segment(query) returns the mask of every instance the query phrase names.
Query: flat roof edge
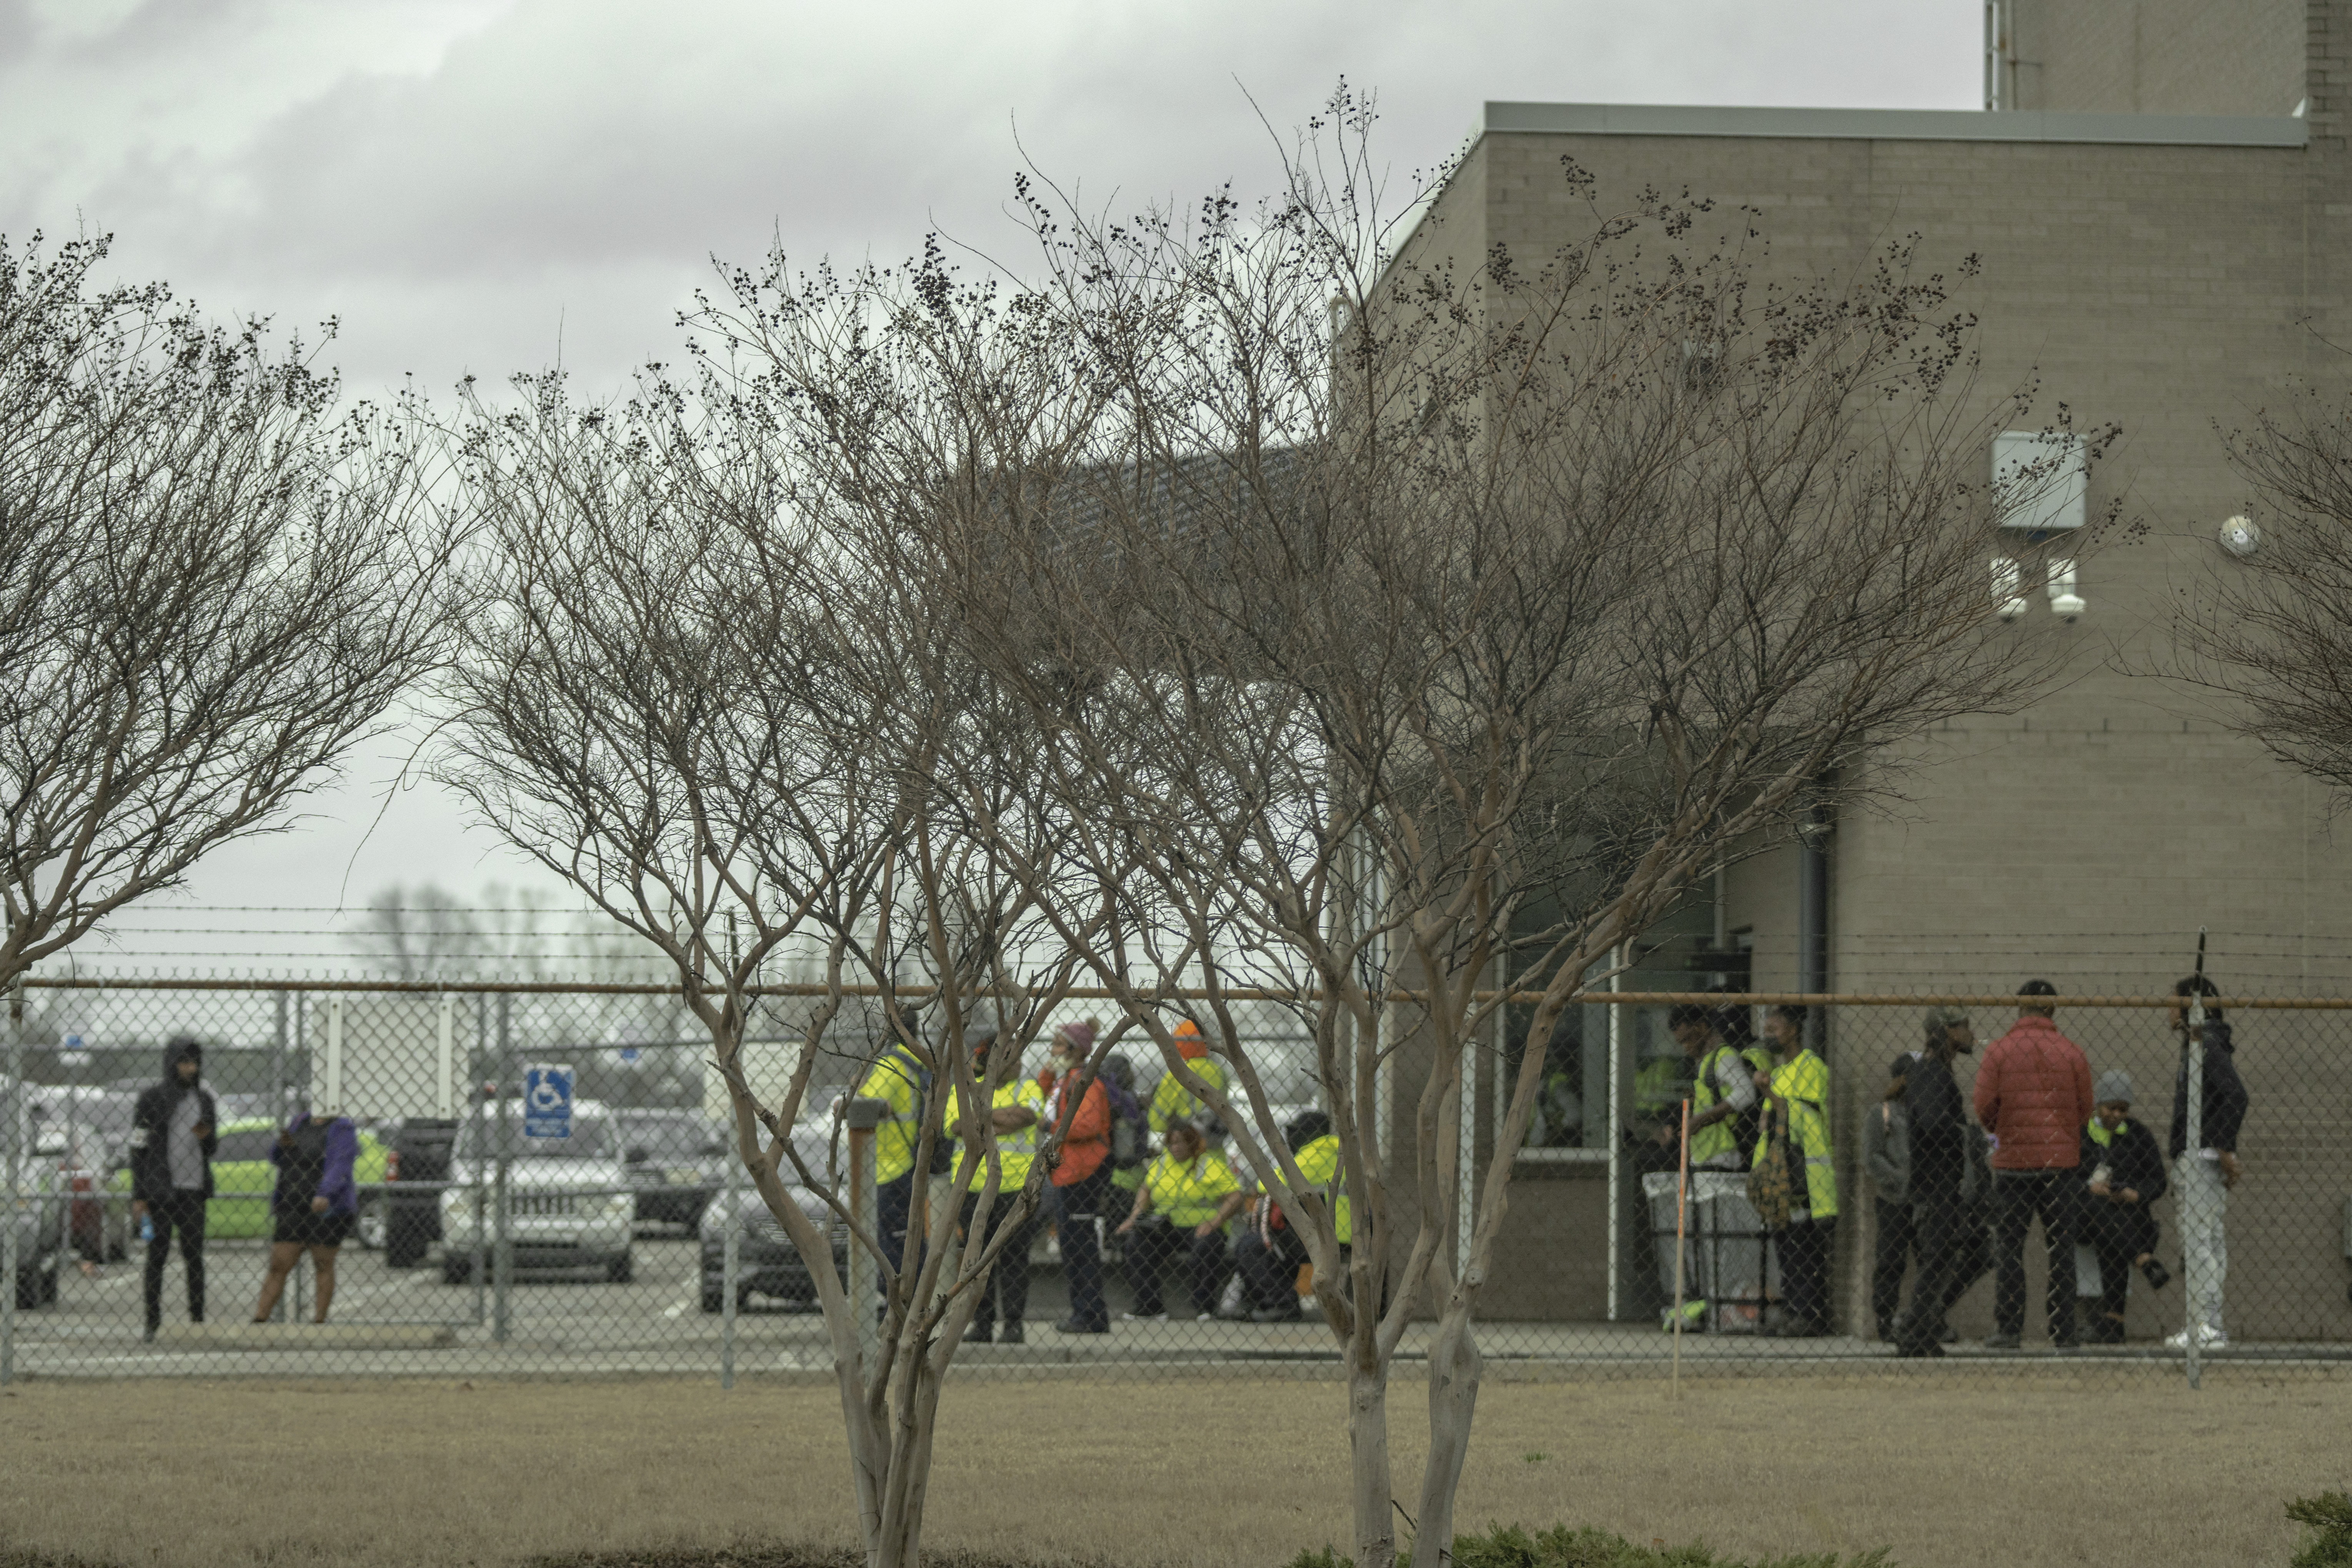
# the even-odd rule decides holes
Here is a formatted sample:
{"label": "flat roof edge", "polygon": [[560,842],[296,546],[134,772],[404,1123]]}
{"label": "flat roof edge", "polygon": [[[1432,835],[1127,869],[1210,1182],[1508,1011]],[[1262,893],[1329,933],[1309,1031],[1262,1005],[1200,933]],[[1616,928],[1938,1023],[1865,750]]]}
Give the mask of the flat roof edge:
{"label": "flat roof edge", "polygon": [[2308,123],[2301,117],[2005,111],[1697,107],[1487,101],[1484,107],[1484,133],[1744,137],[1748,138],[1998,142],[2239,147],[2304,148],[2308,142]]}

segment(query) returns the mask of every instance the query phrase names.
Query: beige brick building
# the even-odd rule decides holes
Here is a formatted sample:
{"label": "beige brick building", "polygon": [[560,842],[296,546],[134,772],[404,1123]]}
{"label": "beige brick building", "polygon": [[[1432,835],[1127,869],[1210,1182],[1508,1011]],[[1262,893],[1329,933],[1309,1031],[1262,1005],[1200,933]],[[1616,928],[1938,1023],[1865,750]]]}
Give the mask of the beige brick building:
{"label": "beige brick building", "polygon": [[[2199,927],[2211,929],[2214,970],[2225,989],[2277,995],[2352,995],[2352,841],[2322,790],[2225,731],[2209,700],[2161,676],[2174,608],[2210,574],[2232,570],[2216,531],[2249,503],[2216,429],[2242,426],[2296,375],[2343,376],[2336,344],[2352,342],[2352,0],[2004,0],[1986,58],[1989,112],[1748,110],[1496,103],[1418,241],[1474,259],[1496,244],[1530,257],[1569,240],[1577,216],[1559,174],[1564,154],[1617,194],[1653,184],[1761,209],[1776,269],[1809,278],[1854,269],[1886,238],[1917,230],[1930,264],[1983,258],[1963,303],[1980,316],[1984,396],[2037,378],[2044,411],[2063,401],[2084,425],[2119,424],[2124,437],[2090,478],[2088,515],[2114,505],[2145,530],[2116,530],[2079,564],[2080,616],[2063,621],[2033,580],[2012,635],[2062,643],[2071,679],[2022,715],[1956,723],[1906,763],[1901,807],[1845,812],[1824,839],[1826,973],[1802,972],[1800,849],[1788,845],[1739,864],[1633,985],[1687,988],[1696,949],[1748,945],[1758,989],[2001,991],[2040,975],[2069,994],[2151,993],[2183,973]],[[2253,1177],[2233,1202],[2230,1325],[2242,1338],[2352,1341],[2344,1249],[2352,1168],[2352,1018],[2261,1013],[2240,1019],[2240,1060],[2255,1105],[2242,1148]],[[1612,1095],[1618,1125],[1654,1020],[1622,1020],[1613,1036],[1595,1018],[1582,1045],[1583,1133],[1529,1152],[1498,1317],[1632,1318],[1638,1191],[1600,1107]],[[1841,1011],[1829,1025],[1848,1215],[1840,1241],[1840,1311],[1864,1329],[1870,1204],[1853,1171],[1857,1122],[1896,1049],[1916,1044],[1916,1011]],[[2159,1137],[2168,1113],[2174,1047],[2158,1014],[2074,1015],[2095,1069],[2127,1067]],[[2179,1299],[2135,1296],[2134,1338],[2147,1336]],[[1961,1326],[1982,1331],[1987,1288],[1979,1287]],[[2008,1019],[1983,1012],[1977,1026],[1990,1039]]]}

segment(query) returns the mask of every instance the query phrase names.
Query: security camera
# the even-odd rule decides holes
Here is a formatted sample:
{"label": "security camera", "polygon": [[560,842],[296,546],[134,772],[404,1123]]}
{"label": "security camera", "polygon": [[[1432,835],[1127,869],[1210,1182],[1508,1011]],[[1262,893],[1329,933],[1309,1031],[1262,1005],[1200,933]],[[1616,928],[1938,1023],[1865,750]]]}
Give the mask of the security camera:
{"label": "security camera", "polygon": [[2047,568],[2046,587],[2053,612],[2071,623],[2086,608],[2085,601],[2075,593],[2075,565],[2071,560],[2053,560]]}
{"label": "security camera", "polygon": [[2021,591],[2021,570],[2015,559],[1997,556],[1990,561],[1991,593],[2000,618],[2005,621],[2014,620],[2025,611],[2027,602]]}
{"label": "security camera", "polygon": [[2258,549],[2261,542],[2260,531],[2253,522],[2243,515],[2234,515],[2225,521],[2219,530],[2220,542],[2228,552],[2236,557],[2242,558],[2249,556]]}

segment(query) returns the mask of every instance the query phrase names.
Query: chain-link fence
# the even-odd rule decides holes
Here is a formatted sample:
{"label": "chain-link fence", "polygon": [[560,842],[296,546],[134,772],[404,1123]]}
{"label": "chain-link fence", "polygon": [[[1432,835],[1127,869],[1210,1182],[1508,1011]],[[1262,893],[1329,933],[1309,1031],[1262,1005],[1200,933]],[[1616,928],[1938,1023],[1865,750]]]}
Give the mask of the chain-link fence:
{"label": "chain-link fence", "polygon": [[[9,1375],[827,1372],[831,1355],[807,1269],[735,1169],[707,1044],[677,998],[651,986],[484,988],[118,982],[28,985],[6,1072],[15,1293],[0,1300],[0,1369]],[[2005,1156],[1963,1113],[1968,1145],[1908,1134],[1922,1054],[1949,1054],[1953,1107],[1970,1106],[1989,1046],[2017,1021],[2014,999],[1931,1017],[1922,999],[1843,997],[1780,1025],[1770,998],[1617,994],[1572,1007],[1546,1047],[1542,1093],[1478,1321],[1486,1356],[1580,1376],[1895,1367],[1889,1333],[1933,1291],[1944,1307],[1912,1336],[1946,1363],[2181,1372],[2192,1320],[2203,1370],[2352,1361],[2352,1004],[2226,999],[2201,1037],[2210,1081],[2243,1089],[2199,1099],[2203,1135],[2175,1154],[2174,1100],[2188,1050],[2163,999],[2056,1000],[2055,1027],[2081,1048],[2107,1109],[2058,1157],[2013,1130]],[[986,1340],[963,1347],[961,1368],[1006,1377],[1071,1367],[1140,1375],[1336,1362],[1298,1257],[1267,1242],[1245,1161],[1219,1140],[1196,1169],[1230,1168],[1237,1214],[1213,1174],[1139,1206],[1160,1138],[1117,1141],[1110,1191],[1087,1219],[1050,1204]],[[855,1091],[883,1040],[875,1018],[837,1024],[797,1134],[808,1169],[845,1185],[848,1149],[829,1108]],[[1243,1009],[1247,1047],[1301,1139],[1316,1131],[1311,1047],[1295,1013],[1271,1002]],[[197,1043],[215,1142],[207,1170],[182,1163],[199,1099],[176,1095],[144,1148],[136,1112],[184,1038]],[[1523,1039],[1483,1055],[1465,1101],[1468,1176],[1486,1175]],[[1063,1244],[1084,1223],[1101,1258],[1107,1326],[1075,1321]],[[911,1224],[954,1237],[948,1176],[917,1177]],[[1772,1105],[1785,1106],[1786,1216],[1749,1167],[1773,1145]],[[781,1005],[746,1056],[754,1079],[785,1058],[793,1014]],[[1161,1068],[1146,1048],[1130,1054],[1122,1086],[1150,1119]],[[2014,1078],[1994,1127],[2042,1089],[2032,1074]],[[1410,1135],[1416,1086],[1398,1085],[1391,1133]],[[349,1119],[349,1136],[294,1119],[314,1105]],[[1684,1104],[1702,1124],[1685,1157]]]}

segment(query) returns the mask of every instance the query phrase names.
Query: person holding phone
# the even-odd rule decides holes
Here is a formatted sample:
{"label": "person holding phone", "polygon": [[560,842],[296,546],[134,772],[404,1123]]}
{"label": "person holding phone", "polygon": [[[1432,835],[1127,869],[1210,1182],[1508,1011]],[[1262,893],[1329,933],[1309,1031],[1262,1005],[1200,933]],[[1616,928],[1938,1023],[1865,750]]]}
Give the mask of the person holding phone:
{"label": "person holding phone", "polygon": [[175,1036],[165,1049],[163,1080],[142,1091],[135,1104],[129,1144],[132,1186],[131,1218],[147,1240],[144,1288],[144,1340],[153,1342],[161,1326],[163,1281],[173,1233],[179,1237],[185,1277],[189,1321],[204,1322],[205,1285],[204,1247],[206,1205],[215,1190],[211,1161],[216,1147],[217,1113],[214,1096],[201,1082],[202,1049],[193,1037]]}
{"label": "person holding phone", "polygon": [[267,1274],[252,1317],[255,1323],[267,1321],[276,1308],[286,1283],[306,1249],[314,1268],[314,1323],[326,1322],[335,1290],[337,1250],[354,1223],[357,1204],[353,1171],[359,1146],[356,1127],[347,1117],[318,1118],[305,1110],[278,1134],[268,1157],[278,1170],[272,1196],[273,1242]]}

